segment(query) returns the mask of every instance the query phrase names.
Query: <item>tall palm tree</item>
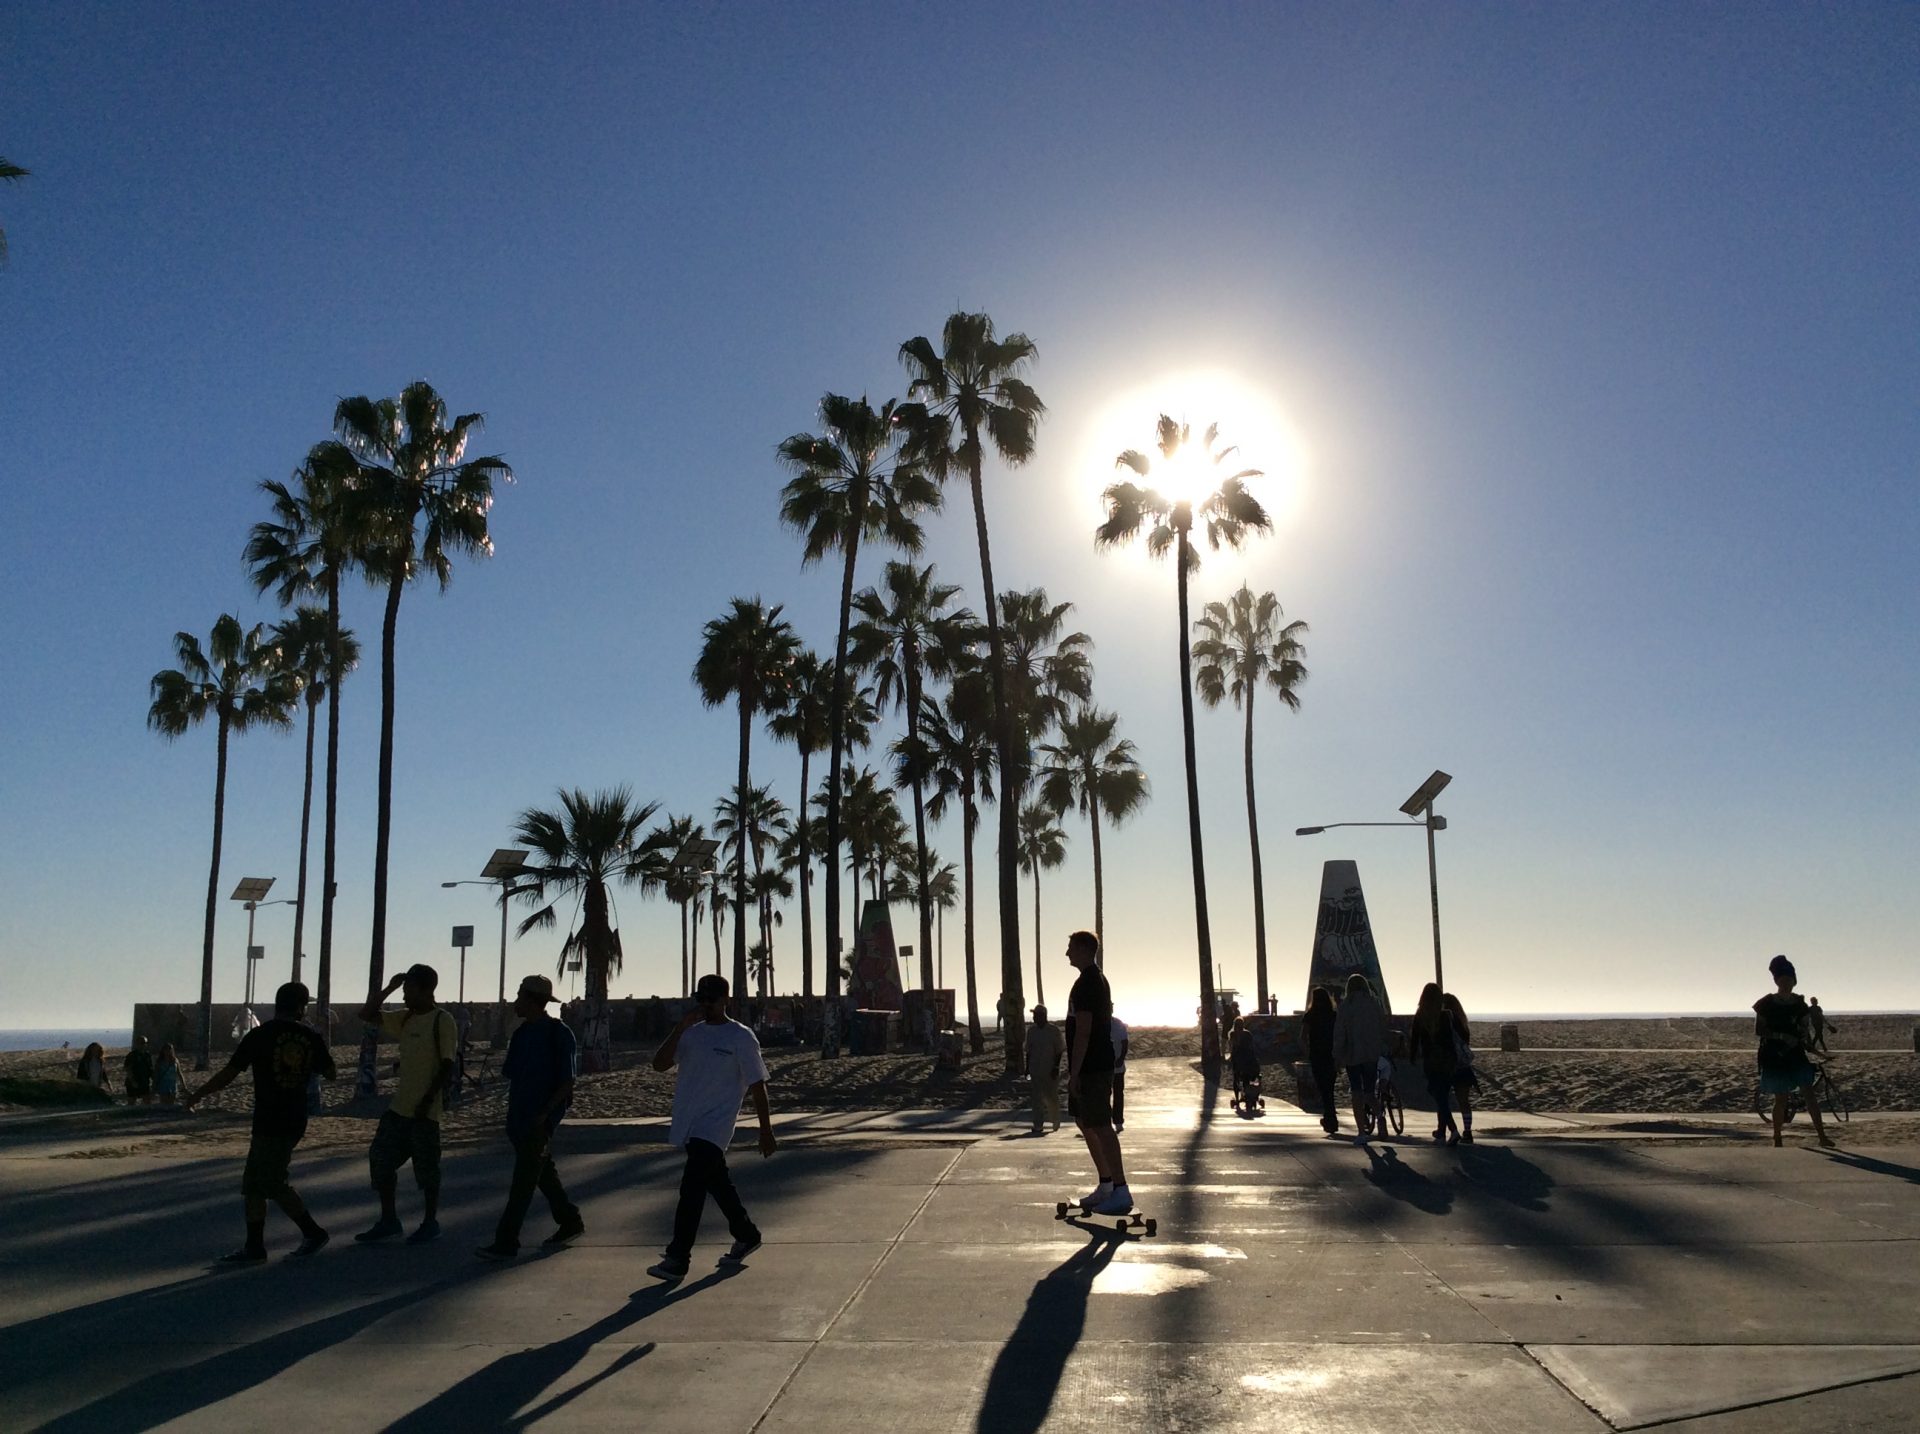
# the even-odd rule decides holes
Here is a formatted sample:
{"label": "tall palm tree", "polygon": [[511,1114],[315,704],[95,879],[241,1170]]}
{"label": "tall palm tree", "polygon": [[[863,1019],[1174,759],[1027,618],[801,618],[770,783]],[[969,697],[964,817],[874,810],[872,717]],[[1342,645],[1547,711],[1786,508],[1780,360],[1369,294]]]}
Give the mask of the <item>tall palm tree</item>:
{"label": "tall palm tree", "polygon": [[1125,821],[1150,799],[1150,783],[1140,767],[1133,742],[1117,737],[1118,714],[1086,706],[1059,724],[1059,741],[1040,745],[1040,772],[1042,797],[1058,812],[1076,808],[1089,819],[1094,878],[1095,908],[1094,930],[1104,957],[1107,949],[1104,939],[1104,901],[1101,815],[1116,825]]}
{"label": "tall palm tree", "polygon": [[996,758],[989,690],[984,674],[976,668],[956,675],[944,703],[925,698],[921,723],[921,741],[934,790],[927,812],[937,821],[942,820],[950,802],[959,800],[962,818],[963,862],[963,944],[969,1020],[970,1050],[977,1056],[985,1045],[979,1017],[975,945],[975,881],[974,844],[980,802],[994,800],[993,780]]}
{"label": "tall palm tree", "polygon": [[1008,801],[1023,797],[1034,744],[1060,723],[1076,704],[1090,701],[1092,690],[1091,638],[1082,632],[1065,632],[1066,620],[1074,605],[1070,602],[1053,603],[1043,587],[1022,592],[1010,590],[1001,594],[1001,622],[1006,659],[1008,697],[1015,723],[1015,770],[1001,772],[1002,794]]}
{"label": "tall palm tree", "polygon": [[1056,869],[1065,862],[1066,839],[1054,809],[1043,801],[1034,801],[1023,807],[1019,819],[1019,855],[1021,866],[1033,879],[1035,891],[1035,1000],[1038,1005],[1045,1003],[1042,954],[1040,874],[1042,870]]}
{"label": "tall palm tree", "polygon": [[197,1071],[208,1069],[211,1042],[213,959],[230,735],[258,726],[288,727],[295,694],[287,678],[276,670],[260,624],[243,630],[237,617],[224,613],[215,621],[205,648],[193,634],[179,631],[173,639],[178,667],[161,671],[151,677],[148,726],[171,741],[212,715],[217,729],[217,758],[212,845],[204,922]]}
{"label": "tall palm tree", "polygon": [[1244,711],[1243,756],[1252,869],[1258,1009],[1266,1010],[1269,992],[1262,869],[1254,780],[1254,696],[1263,682],[1272,688],[1279,701],[1293,711],[1300,708],[1299,688],[1308,678],[1301,638],[1310,630],[1304,621],[1285,622],[1280,603],[1271,591],[1256,596],[1244,582],[1227,602],[1209,602],[1194,625],[1193,656],[1197,663],[1194,681],[1204,703],[1211,708],[1228,696]]}
{"label": "tall palm tree", "polygon": [[[998,337],[992,319],[984,313],[955,312],[945,322],[939,351],[922,335],[903,342],[899,354],[910,375],[909,404],[902,406],[901,421],[913,430],[912,451],[939,481],[963,472],[969,483],[981,569],[985,622],[990,649],[989,679],[994,705],[999,766],[1004,773],[1015,770],[1015,726],[1008,700],[1006,658],[998,611],[984,498],[983,463],[988,444],[1009,467],[1023,464],[1034,455],[1037,425],[1046,407],[1021,375],[1037,351],[1024,333]],[[1019,943],[1016,803],[1000,802],[998,837],[999,905],[1003,987],[1016,1008],[1023,1006]],[[1004,1027],[1007,1071],[1019,1074],[1023,1063],[1024,1015],[1018,1009]]]}
{"label": "tall palm tree", "polygon": [[290,484],[271,479],[260,484],[271,500],[271,518],[254,525],[244,552],[257,592],[273,589],[282,607],[293,607],[302,596],[316,593],[324,598],[331,656],[327,680],[327,726],[317,998],[322,1028],[331,1033],[330,1016],[334,901],[336,895],[340,721],[339,693],[346,671],[340,621],[341,576],[362,560],[368,543],[359,465],[343,444],[329,440],[312,448]]}
{"label": "tall palm tree", "polygon": [[517,935],[556,926],[558,901],[571,897],[578,926],[571,925],[558,954],[558,974],[564,974],[569,959],[581,959],[586,977],[586,1029],[582,1047],[582,1071],[605,1072],[611,1066],[611,1036],[607,1008],[609,974],[620,969],[623,952],[613,914],[610,887],[616,882],[637,882],[646,876],[649,846],[644,830],[659,804],[637,802],[629,789],[623,786],[594,792],[560,789],[557,809],[527,808],[516,821],[514,840],[532,850],[523,875],[527,901],[546,903],[519,924]]}
{"label": "tall palm tree", "polygon": [[[921,568],[907,562],[889,561],[883,572],[884,593],[874,588],[864,589],[853,601],[861,620],[849,632],[854,663],[873,672],[880,707],[903,708],[907,715],[906,746],[916,749],[924,676],[944,676],[949,670],[948,656],[976,625],[971,612],[948,608],[960,588],[936,581],[934,565]],[[917,909],[921,989],[933,989],[932,910],[930,897],[923,772],[920,764],[909,762],[903,773],[912,792],[915,828]]]}
{"label": "tall palm tree", "polygon": [[[750,747],[755,714],[779,709],[784,703],[790,667],[800,648],[792,626],[781,617],[782,605],[766,606],[758,599],[732,598],[727,614],[704,625],[702,647],[692,674],[705,706],[720,706],[732,698],[739,712],[739,750],[736,795],[750,795]],[[738,850],[734,886],[734,917],[733,990],[743,995],[747,989],[747,939],[746,918],[749,823],[741,822],[735,835]]]}
{"label": "tall palm tree", "polygon": [[1152,464],[1139,450],[1125,450],[1115,461],[1144,479],[1155,472],[1168,482],[1164,489],[1124,480],[1105,489],[1108,518],[1095,530],[1095,544],[1103,550],[1132,540],[1145,526],[1147,551],[1156,558],[1176,549],[1179,672],[1201,1001],[1200,1026],[1203,1071],[1217,1081],[1221,1066],[1220,1040],[1214,1005],[1212,955],[1200,820],[1193,716],[1188,579],[1200,562],[1190,538],[1196,511],[1203,522],[1209,546],[1217,550],[1222,543],[1238,549],[1249,531],[1267,531],[1272,525],[1264,509],[1244,485],[1261,470],[1245,468],[1223,478],[1217,475],[1235,448],[1215,449],[1217,426],[1207,428],[1199,454],[1189,448],[1189,427],[1162,414],[1156,427],[1160,463]]}
{"label": "tall palm tree", "polygon": [[[828,936],[827,999],[837,1010],[841,964],[830,955],[841,938],[839,889],[836,871],[841,834],[840,791],[846,745],[845,706],[851,682],[847,649],[858,552],[863,539],[885,540],[910,553],[919,551],[923,535],[916,515],[939,508],[940,491],[923,469],[902,455],[903,431],[896,421],[897,404],[890,399],[876,412],[866,400],[828,393],[821,402],[822,434],[794,434],[779,445],[779,459],[794,475],[782,490],[781,520],[804,535],[803,566],[834,552],[842,555],[842,573],[833,668],[825,866],[830,876],[825,889],[825,923]],[[825,1022],[825,1054],[838,1054],[838,1020]]]}
{"label": "tall palm tree", "polygon": [[[15,182],[29,176],[29,171],[0,157],[0,181]],[[6,236],[4,229],[0,229],[0,263],[4,263],[7,256]]]}
{"label": "tall palm tree", "polygon": [[[677,864],[675,859],[693,841],[705,839],[705,830],[693,817],[670,814],[643,845],[640,879],[644,890],[660,892],[680,908],[681,964],[681,990],[683,998],[691,994],[693,944],[698,942],[698,919],[697,908],[704,872],[686,863]],[[692,913],[690,940],[690,909]]]}
{"label": "tall palm tree", "polygon": [[318,708],[329,693],[330,678],[336,669],[343,675],[359,665],[359,644],[350,629],[333,634],[329,611],[309,604],[298,607],[294,616],[275,625],[267,637],[278,669],[305,699],[306,723],[302,804],[290,980],[298,983],[303,979],[303,938],[307,896],[315,740]]}
{"label": "tall palm tree", "polygon": [[[357,486],[366,503],[367,544],[363,566],[370,580],[387,588],[381,635],[382,680],[374,875],[369,960],[369,989],[383,985],[391,828],[395,705],[395,639],[400,601],[406,584],[423,571],[436,578],[443,591],[451,581],[455,554],[491,555],[488,519],[495,482],[512,482],[512,469],[499,456],[465,457],[469,437],[484,424],[481,413],[462,414],[449,421],[446,403],[430,384],[416,380],[393,399],[346,398],[335,407],[335,434],[360,465]],[[370,1027],[361,1044],[358,1095],[374,1094],[375,1035]]]}

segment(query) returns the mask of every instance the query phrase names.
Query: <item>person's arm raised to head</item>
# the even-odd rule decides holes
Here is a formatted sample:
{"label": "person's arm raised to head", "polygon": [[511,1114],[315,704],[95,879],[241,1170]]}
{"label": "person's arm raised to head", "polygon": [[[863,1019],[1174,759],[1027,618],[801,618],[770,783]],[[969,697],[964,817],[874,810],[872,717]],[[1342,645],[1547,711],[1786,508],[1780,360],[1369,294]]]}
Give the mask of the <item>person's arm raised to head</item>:
{"label": "person's arm raised to head", "polygon": [[663,1072],[671,1068],[676,1061],[678,1044],[683,1033],[703,1018],[697,1007],[684,1014],[680,1022],[656,1051],[652,1059],[652,1066],[657,1071]]}
{"label": "person's arm raised to head", "polygon": [[405,980],[405,972],[391,978],[382,990],[376,991],[370,988],[368,998],[359,1012],[361,1020],[368,1024],[378,1024],[381,1017],[381,1007],[386,997],[398,990]]}

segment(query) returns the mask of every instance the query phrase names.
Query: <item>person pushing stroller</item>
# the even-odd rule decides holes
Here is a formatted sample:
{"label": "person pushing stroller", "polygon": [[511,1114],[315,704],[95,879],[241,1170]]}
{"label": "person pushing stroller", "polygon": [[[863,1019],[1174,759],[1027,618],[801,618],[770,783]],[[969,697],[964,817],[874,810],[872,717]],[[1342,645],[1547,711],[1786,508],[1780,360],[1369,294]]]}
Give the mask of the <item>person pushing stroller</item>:
{"label": "person pushing stroller", "polygon": [[1256,1109],[1264,1110],[1260,1063],[1253,1032],[1246,1027],[1244,1018],[1235,1018],[1232,1024],[1229,1044],[1230,1064],[1233,1086],[1233,1107],[1251,1113]]}

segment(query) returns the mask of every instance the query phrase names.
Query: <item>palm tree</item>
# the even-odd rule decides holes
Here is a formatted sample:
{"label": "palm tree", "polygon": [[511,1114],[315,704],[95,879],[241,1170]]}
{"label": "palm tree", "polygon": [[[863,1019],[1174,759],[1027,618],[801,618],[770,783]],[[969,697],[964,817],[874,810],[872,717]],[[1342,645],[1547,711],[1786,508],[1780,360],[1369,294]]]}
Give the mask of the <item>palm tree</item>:
{"label": "palm tree", "polygon": [[[839,551],[843,564],[833,667],[825,865],[830,875],[826,888],[825,923],[828,935],[827,994],[829,1006],[837,1010],[841,966],[830,954],[841,938],[839,887],[831,875],[837,867],[841,827],[839,800],[846,741],[844,712],[851,677],[847,649],[858,550],[863,538],[885,540],[910,553],[919,551],[923,534],[915,515],[939,508],[940,491],[919,465],[902,457],[896,402],[890,400],[876,413],[864,396],[857,400],[830,392],[821,401],[822,435],[795,434],[778,446],[779,459],[794,475],[782,490],[781,520],[805,535],[803,566]],[[825,1054],[838,1054],[838,1021],[825,1023]]]}
{"label": "palm tree", "polygon": [[282,607],[293,607],[304,594],[322,594],[327,614],[330,661],[326,685],[328,706],[317,998],[322,1028],[330,1033],[333,916],[337,869],[338,793],[340,722],[339,694],[346,670],[341,642],[340,593],[342,575],[363,558],[367,539],[359,464],[341,443],[330,441],[314,446],[294,476],[294,485],[268,479],[260,485],[271,499],[272,518],[254,525],[244,552],[257,592],[273,589]]}
{"label": "palm tree", "polygon": [[[998,338],[989,315],[957,311],[946,319],[938,352],[924,335],[903,342],[899,353],[911,377],[909,399],[899,416],[913,430],[912,452],[940,482],[958,471],[969,481],[981,567],[985,622],[990,649],[989,682],[994,704],[999,766],[1004,772],[1015,771],[1015,726],[1008,700],[1006,658],[996,600],[982,473],[987,443],[1009,467],[1025,463],[1034,453],[1036,428],[1046,406],[1020,375],[1037,351],[1024,333]],[[999,811],[998,858],[1002,981],[1016,1008],[1023,1004],[1019,949],[1016,803],[1003,800]],[[1018,1009],[1005,1026],[1006,1070],[1017,1075],[1022,1069],[1025,1018]]]}
{"label": "palm tree", "polygon": [[[726,616],[709,621],[703,629],[703,645],[692,674],[703,701],[710,708],[734,699],[739,711],[739,746],[737,794],[751,795],[750,746],[755,713],[778,710],[783,703],[790,667],[800,648],[792,626],[781,618],[782,605],[766,606],[757,598],[733,598]],[[740,822],[735,834],[738,850],[734,886],[734,917],[733,990],[743,996],[747,988],[747,937],[746,924],[748,823]]]}
{"label": "palm tree", "polygon": [[1150,784],[1140,768],[1133,742],[1117,737],[1118,715],[1087,706],[1059,723],[1059,742],[1042,744],[1039,750],[1044,760],[1039,770],[1043,798],[1059,813],[1075,807],[1089,819],[1094,878],[1095,908],[1094,930],[1104,957],[1104,899],[1101,824],[1102,813],[1115,825],[1125,821],[1150,798]]}
{"label": "palm tree", "polygon": [[[936,977],[936,987],[943,986],[944,913],[958,905],[960,897],[959,870],[953,862],[943,862],[931,871],[926,893],[928,901],[936,913],[937,949],[940,953],[941,966]],[[911,872],[903,871],[896,875],[888,893],[889,899],[916,902],[920,899],[920,889]]]}
{"label": "palm tree", "polygon": [[[483,415],[469,412],[449,421],[446,403],[430,384],[416,380],[394,399],[346,398],[337,405],[334,422],[337,436],[360,465],[356,488],[365,499],[368,544],[362,564],[370,580],[387,588],[381,638],[382,691],[369,984],[374,991],[383,985],[391,827],[395,701],[395,639],[400,600],[406,584],[423,570],[437,579],[443,591],[451,581],[455,554],[491,555],[488,516],[495,482],[512,482],[512,470],[500,456],[465,458],[469,436],[483,425]],[[371,1030],[362,1040],[358,1095],[372,1095],[375,1045]]]}
{"label": "palm tree", "polygon": [[[1222,479],[1215,476],[1234,448],[1214,450],[1218,427],[1208,427],[1199,456],[1189,451],[1189,427],[1161,414],[1156,433],[1161,462],[1151,467],[1179,486],[1164,490],[1127,481],[1109,486],[1104,495],[1109,516],[1095,531],[1096,546],[1105,549],[1129,541],[1147,526],[1146,550],[1156,558],[1175,548],[1179,632],[1179,668],[1201,1002],[1200,1019],[1203,1070],[1211,1080],[1220,1077],[1221,1055],[1213,992],[1212,953],[1207,906],[1195,752],[1189,636],[1188,579],[1200,562],[1190,539],[1196,508],[1204,524],[1209,546],[1217,550],[1223,542],[1238,549],[1249,530],[1267,531],[1271,523],[1264,509],[1243,484],[1260,470],[1244,468]],[[1149,475],[1150,461],[1138,450],[1126,450],[1115,461],[1143,478]]]}
{"label": "palm tree", "polygon": [[957,798],[961,806],[963,846],[963,943],[969,1019],[970,1050],[977,1056],[985,1046],[979,1015],[975,953],[975,866],[973,853],[979,802],[994,800],[993,779],[996,757],[990,717],[990,696],[984,675],[976,669],[957,675],[943,704],[926,698],[921,721],[921,740],[934,791],[927,810],[936,821],[943,819],[949,803]]}
{"label": "palm tree", "polygon": [[[698,937],[698,901],[705,872],[675,860],[693,841],[705,839],[705,830],[693,817],[670,814],[644,845],[641,879],[643,890],[658,890],[680,908],[681,938],[681,988],[683,998],[692,992],[692,948]],[[690,941],[690,907],[692,912]]]}
{"label": "palm tree", "polygon": [[[29,176],[29,171],[0,157],[0,181],[15,182]],[[4,229],[0,229],[0,263],[4,263],[7,256],[6,238]]]}
{"label": "palm tree", "polygon": [[610,885],[644,879],[650,846],[642,834],[658,803],[639,803],[625,786],[590,793],[582,789],[560,789],[558,809],[528,808],[518,817],[513,838],[533,852],[523,874],[528,900],[547,903],[519,923],[518,936],[557,925],[556,897],[572,897],[580,925],[571,928],[559,951],[558,974],[564,974],[570,958],[582,961],[586,977],[586,1026],[582,1058],[583,1072],[602,1072],[611,1068],[611,1044],[607,1005],[609,974],[622,966],[622,946],[613,919]]}
{"label": "palm tree", "polygon": [[1070,602],[1052,603],[1043,587],[1022,592],[1009,590],[1001,595],[1002,632],[1007,666],[1007,689],[1016,727],[1015,770],[1002,772],[1002,796],[1011,801],[1022,796],[1034,744],[1068,715],[1074,704],[1090,701],[1092,689],[1091,639],[1083,632],[1064,633],[1067,616],[1075,606]]}
{"label": "palm tree", "polygon": [[[947,607],[961,589],[937,582],[933,564],[921,569],[907,562],[889,561],[883,572],[885,595],[873,588],[864,589],[853,601],[862,620],[849,633],[854,663],[873,672],[880,707],[904,708],[907,715],[906,747],[910,750],[918,746],[918,719],[925,675],[944,676],[949,670],[948,656],[975,625],[971,612]],[[915,828],[916,878],[921,987],[933,989],[932,910],[930,899],[923,772],[920,764],[908,762],[903,772],[912,792]]]}
{"label": "palm tree", "polygon": [[1019,820],[1019,855],[1021,866],[1033,878],[1035,890],[1035,1004],[1045,1003],[1041,935],[1040,872],[1044,869],[1057,869],[1065,861],[1066,849],[1065,833],[1058,824],[1056,811],[1042,800],[1023,806]]}
{"label": "palm tree", "polygon": [[1194,625],[1193,657],[1198,664],[1194,679],[1203,703],[1212,708],[1228,696],[1245,711],[1243,755],[1252,868],[1258,1009],[1266,1010],[1269,993],[1263,884],[1254,781],[1253,709],[1255,693],[1264,680],[1286,707],[1297,711],[1300,705],[1298,689],[1308,678],[1301,637],[1309,631],[1305,621],[1282,622],[1284,614],[1273,592],[1255,595],[1245,583],[1225,602],[1209,602]]}
{"label": "palm tree", "polygon": [[304,698],[307,715],[297,883],[295,903],[291,981],[302,981],[304,915],[306,908],[310,824],[313,788],[314,752],[318,708],[330,691],[330,677],[336,668],[343,675],[358,666],[359,642],[351,631],[343,630],[334,638],[330,613],[324,608],[303,604],[290,619],[277,623],[268,636],[278,669]]}
{"label": "palm tree", "polygon": [[259,725],[287,727],[295,695],[288,680],[274,669],[271,650],[263,642],[261,624],[243,630],[237,617],[223,613],[215,622],[205,649],[194,635],[182,631],[174,635],[177,668],[160,671],[151,678],[148,725],[171,741],[212,715],[217,725],[217,762],[212,845],[204,924],[197,1070],[208,1069],[211,1039],[214,940],[223,832],[229,736]]}

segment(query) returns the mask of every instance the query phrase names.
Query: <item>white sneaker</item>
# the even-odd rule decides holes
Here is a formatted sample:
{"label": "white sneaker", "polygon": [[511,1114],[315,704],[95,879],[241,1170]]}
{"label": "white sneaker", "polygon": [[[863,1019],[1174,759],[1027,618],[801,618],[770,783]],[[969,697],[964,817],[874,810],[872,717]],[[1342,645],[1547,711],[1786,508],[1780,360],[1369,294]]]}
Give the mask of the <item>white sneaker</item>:
{"label": "white sneaker", "polygon": [[1083,1208],[1090,1210],[1094,1210],[1112,1195],[1114,1188],[1111,1182],[1103,1180],[1096,1185],[1094,1190],[1082,1198],[1080,1203]]}
{"label": "white sneaker", "polygon": [[1112,1186],[1110,1193],[1105,1201],[1094,1206],[1092,1212],[1104,1215],[1128,1215],[1134,1207],[1128,1187],[1123,1184]]}

